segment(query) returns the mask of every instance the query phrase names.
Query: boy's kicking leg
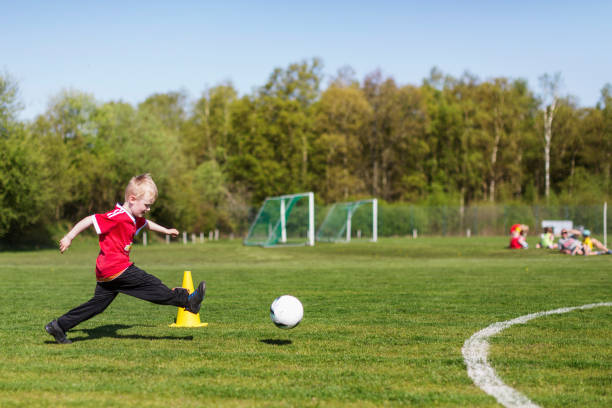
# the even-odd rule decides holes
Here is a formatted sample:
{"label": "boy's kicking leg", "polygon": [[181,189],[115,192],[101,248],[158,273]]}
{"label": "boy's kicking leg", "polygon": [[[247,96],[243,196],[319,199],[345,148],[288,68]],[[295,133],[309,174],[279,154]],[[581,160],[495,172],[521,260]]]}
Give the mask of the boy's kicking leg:
{"label": "boy's kicking leg", "polygon": [[188,293],[187,289],[181,288],[170,289],[165,285],[156,277],[140,269],[132,264],[127,270],[110,283],[115,283],[114,287],[118,292],[127,294],[157,304],[181,307],[194,314],[199,312],[202,301],[205,295],[206,286],[202,281],[191,295]]}

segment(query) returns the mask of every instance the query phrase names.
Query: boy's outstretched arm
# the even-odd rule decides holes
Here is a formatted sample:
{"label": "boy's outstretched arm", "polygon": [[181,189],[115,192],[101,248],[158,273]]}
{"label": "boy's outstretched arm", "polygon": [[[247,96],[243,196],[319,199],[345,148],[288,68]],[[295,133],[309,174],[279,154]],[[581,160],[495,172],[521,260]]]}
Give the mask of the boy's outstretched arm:
{"label": "boy's outstretched arm", "polygon": [[59,247],[61,253],[65,252],[71,244],[72,240],[79,234],[84,230],[91,226],[93,223],[92,216],[87,216],[76,224],[75,225],[70,232],[65,235],[60,241],[60,249]]}
{"label": "boy's outstretched arm", "polygon": [[147,225],[150,230],[166,234],[171,235],[174,237],[178,236],[179,232],[179,231],[173,228],[171,229],[166,228],[155,223],[149,220],[147,220]]}

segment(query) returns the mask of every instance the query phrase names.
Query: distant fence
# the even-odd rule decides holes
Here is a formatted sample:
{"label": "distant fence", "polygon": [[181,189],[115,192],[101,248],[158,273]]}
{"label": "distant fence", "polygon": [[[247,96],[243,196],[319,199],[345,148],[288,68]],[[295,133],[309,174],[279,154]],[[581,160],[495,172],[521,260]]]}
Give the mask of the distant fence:
{"label": "distant fence", "polygon": [[[511,225],[518,223],[530,225],[532,234],[541,232],[541,220],[571,220],[575,226],[583,226],[597,235],[603,234],[603,204],[579,206],[563,205],[552,206],[538,205],[481,205],[465,207],[455,206],[428,206],[404,204],[391,204],[379,203],[378,212],[378,236],[412,236],[415,231],[417,235],[440,236],[463,236],[468,235],[491,236],[508,235]],[[353,225],[359,225],[365,235],[370,235],[371,222],[360,222],[355,217],[367,217],[368,213],[354,214]],[[321,225],[330,206],[316,206],[315,215],[317,228]],[[612,219],[608,210],[607,215],[607,225],[608,233],[612,232]],[[300,223],[305,217],[298,217],[290,221]]]}
{"label": "distant fence", "polygon": [[[425,206],[390,204],[379,205],[379,236],[398,236],[411,235],[415,229],[419,235],[448,236],[456,236],[469,234],[482,236],[505,235],[509,233],[510,226],[517,223],[526,224],[531,228],[532,233],[540,233],[542,220],[571,220],[575,226],[582,226],[591,230],[593,234],[603,234],[604,222],[603,218],[604,208],[603,203],[599,205],[577,206],[563,205],[555,206],[533,205],[488,205],[464,207],[456,206]],[[607,211],[607,233],[612,231],[610,212]]]}

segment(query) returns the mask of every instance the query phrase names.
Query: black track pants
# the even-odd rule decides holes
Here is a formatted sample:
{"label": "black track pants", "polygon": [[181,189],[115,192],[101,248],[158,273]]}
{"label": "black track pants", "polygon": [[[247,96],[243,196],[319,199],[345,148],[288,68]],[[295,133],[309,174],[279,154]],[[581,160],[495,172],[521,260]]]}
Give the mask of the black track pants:
{"label": "black track pants", "polygon": [[172,290],[162,283],[160,279],[145,272],[132,264],[119,276],[110,282],[98,282],[95,289],[94,295],[90,300],[71,310],[59,318],[57,320],[61,328],[66,331],[104,311],[120,292],[122,293],[157,304],[185,307],[187,303],[188,293],[187,289],[179,288]]}

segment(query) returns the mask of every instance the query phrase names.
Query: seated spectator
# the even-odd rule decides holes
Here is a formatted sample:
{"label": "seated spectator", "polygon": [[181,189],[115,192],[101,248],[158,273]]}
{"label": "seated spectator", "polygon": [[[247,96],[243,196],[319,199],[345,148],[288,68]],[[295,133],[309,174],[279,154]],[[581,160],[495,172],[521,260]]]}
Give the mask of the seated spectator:
{"label": "seated spectator", "polygon": [[[612,251],[606,247],[599,241],[591,236],[590,230],[586,229],[582,231],[583,241],[582,242],[585,253],[585,255],[593,255],[612,254]],[[592,251],[594,247],[600,251]]]}
{"label": "seated spectator", "polygon": [[561,236],[558,242],[558,247],[561,253],[572,255],[584,255],[584,250],[583,245],[581,241],[574,237],[580,235],[580,231],[576,230],[568,230],[564,228],[561,232]]}
{"label": "seated spectator", "polygon": [[513,224],[510,230],[510,234],[511,238],[514,238],[520,236],[522,232],[525,238],[529,229],[528,225],[522,224]]}
{"label": "seated spectator", "polygon": [[509,248],[512,249],[526,249],[528,248],[528,244],[525,239],[525,234],[524,230],[521,230],[517,236],[515,236],[511,237]]}
{"label": "seated spectator", "polygon": [[540,242],[535,246],[538,248],[558,249],[558,244],[554,243],[554,239],[553,228],[551,227],[545,227],[543,232],[540,236]]}

